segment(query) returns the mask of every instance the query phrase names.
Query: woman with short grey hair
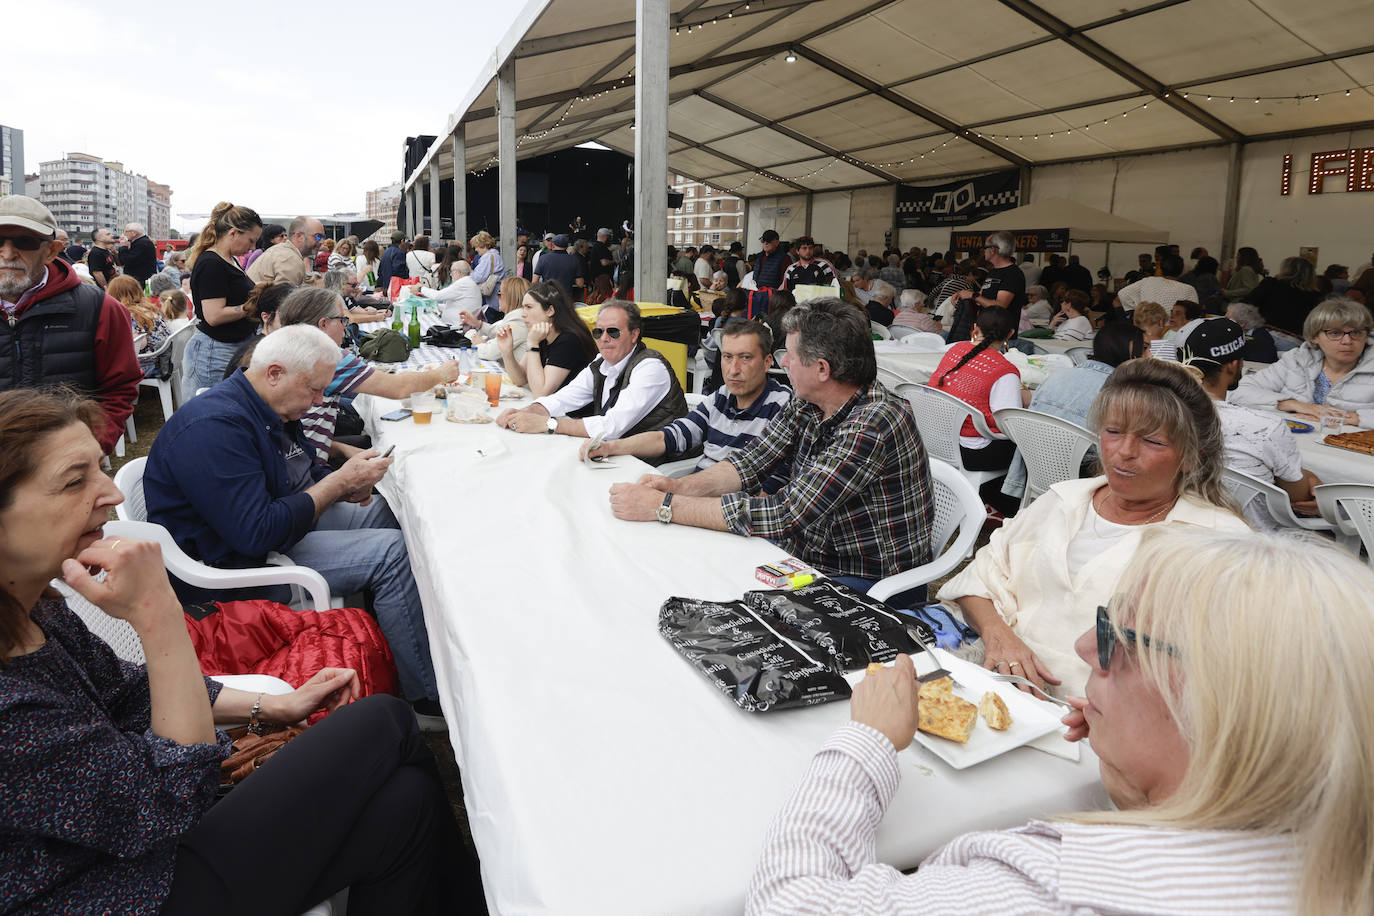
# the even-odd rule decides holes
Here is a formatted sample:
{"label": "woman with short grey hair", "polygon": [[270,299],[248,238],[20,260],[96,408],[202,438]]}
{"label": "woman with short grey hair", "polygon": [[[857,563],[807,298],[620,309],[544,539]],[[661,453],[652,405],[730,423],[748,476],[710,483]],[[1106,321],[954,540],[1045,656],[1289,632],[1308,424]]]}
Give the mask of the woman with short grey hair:
{"label": "woman with short grey hair", "polygon": [[1271,366],[1245,376],[1227,400],[1246,406],[1281,410],[1318,420],[1327,410],[1336,409],[1343,413],[1345,423],[1363,427],[1374,427],[1374,352],[1368,347],[1368,336],[1374,321],[1367,306],[1350,299],[1324,300],[1306,316],[1303,326],[1304,344],[1286,352]]}
{"label": "woman with short grey hair", "polygon": [[1273,363],[1279,358],[1275,340],[1265,326],[1265,322],[1257,307],[1248,303],[1234,303],[1227,309],[1226,317],[1240,325],[1245,332],[1247,342],[1243,354],[1243,359],[1250,362]]}

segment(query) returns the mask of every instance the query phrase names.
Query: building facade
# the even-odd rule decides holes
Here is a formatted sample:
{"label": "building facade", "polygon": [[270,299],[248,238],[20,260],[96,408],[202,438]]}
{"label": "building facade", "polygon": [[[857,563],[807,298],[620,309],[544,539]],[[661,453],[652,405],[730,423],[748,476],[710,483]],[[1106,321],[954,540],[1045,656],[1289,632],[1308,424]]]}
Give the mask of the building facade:
{"label": "building facade", "polygon": [[389,242],[391,233],[397,229],[396,218],[399,209],[402,187],[401,182],[395,182],[390,185],[367,191],[365,210],[366,218],[382,221],[383,225],[370,238],[382,242]]}
{"label": "building facade", "polygon": [[88,236],[99,228],[108,228],[118,236],[127,222],[142,223],[148,235],[155,238],[166,238],[170,228],[170,188],[124,170],[123,164],[82,153],[70,153],[63,159],[40,163],[40,199],[53,213],[59,225],[73,236]]}
{"label": "building facade", "polygon": [[25,173],[23,131],[9,126],[0,125],[0,196],[11,194],[24,194],[25,187],[24,180]]}
{"label": "building facade", "polygon": [[743,224],[744,210],[742,199],[725,193],[681,175],[673,175],[672,190],[683,194],[683,206],[669,213],[667,231],[669,243],[677,247],[700,246],[708,243],[717,248],[728,247],[733,241],[743,241],[744,228]]}

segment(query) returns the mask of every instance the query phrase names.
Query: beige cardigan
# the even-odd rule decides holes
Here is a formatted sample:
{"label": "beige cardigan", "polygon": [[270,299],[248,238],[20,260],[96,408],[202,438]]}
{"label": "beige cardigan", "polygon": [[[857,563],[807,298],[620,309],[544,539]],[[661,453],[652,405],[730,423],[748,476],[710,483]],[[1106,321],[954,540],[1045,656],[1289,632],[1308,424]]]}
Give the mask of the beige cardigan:
{"label": "beige cardigan", "polygon": [[[1095,624],[1096,608],[1112,599],[1117,581],[1139,544],[1140,532],[1129,532],[1070,579],[1067,566],[1067,548],[1085,521],[1092,494],[1107,483],[1105,476],[1059,483],[991,535],[990,542],[974,556],[974,560],[939,590],[938,599],[947,601],[974,595],[992,601],[1000,615],[1062,683],[1055,693],[1081,695],[1091,669],[1074,653],[1074,641]],[[1179,500],[1161,524],[1180,523],[1221,530],[1249,530],[1244,520],[1228,511],[1185,498]]]}

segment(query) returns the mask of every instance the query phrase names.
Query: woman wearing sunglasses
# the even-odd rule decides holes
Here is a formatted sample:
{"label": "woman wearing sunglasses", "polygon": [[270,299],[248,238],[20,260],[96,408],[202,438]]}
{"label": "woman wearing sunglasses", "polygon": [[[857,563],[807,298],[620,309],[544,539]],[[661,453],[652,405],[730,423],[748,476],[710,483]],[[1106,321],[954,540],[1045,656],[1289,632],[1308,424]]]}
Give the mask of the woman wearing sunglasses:
{"label": "woman wearing sunglasses", "polygon": [[957,837],[907,875],[875,861],[875,831],[901,777],[897,753],[911,743],[915,727],[917,685],[908,658],[863,680],[854,690],[850,720],[825,746],[769,831],[749,892],[747,912],[1074,913],[1296,912],[1309,914],[1374,913],[1374,675],[1374,617],[1368,611],[1374,573],[1343,551],[1314,540],[1170,528],[1149,532],[1123,575],[1116,596],[1074,645],[1092,675],[1066,722],[1069,740],[1089,740],[1114,809],[1053,816],[1010,830]]}
{"label": "woman wearing sunglasses", "polygon": [[1303,325],[1304,344],[1283,353],[1277,362],[1259,371],[1245,375],[1228,400],[1245,406],[1274,408],[1319,420],[1325,410],[1336,408],[1345,411],[1344,423],[1361,427],[1374,427],[1374,359],[1368,346],[1368,338],[1374,319],[1366,306],[1351,299],[1332,299],[1321,302],[1307,316]]}
{"label": "woman wearing sunglasses", "polygon": [[1179,364],[1149,358],[1126,361],[1107,378],[1092,406],[1088,424],[1098,433],[1101,476],[1060,482],[1002,526],[964,569],[939,590],[941,601],[958,604],[968,625],[982,637],[985,667],[1078,693],[1090,671],[1073,650],[1074,639],[1092,622],[1095,609],[1114,593],[1118,577],[1137,549],[1142,533],[1151,526],[1186,525],[1217,531],[1248,529],[1222,484],[1222,432],[1215,408],[1201,386]]}

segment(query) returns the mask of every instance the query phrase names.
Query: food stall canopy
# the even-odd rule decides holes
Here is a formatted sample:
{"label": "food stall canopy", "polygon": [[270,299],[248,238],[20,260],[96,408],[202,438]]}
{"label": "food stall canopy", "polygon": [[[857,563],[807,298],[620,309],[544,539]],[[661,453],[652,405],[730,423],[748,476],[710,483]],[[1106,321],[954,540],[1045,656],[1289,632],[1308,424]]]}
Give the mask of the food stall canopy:
{"label": "food stall canopy", "polygon": [[[1109,242],[1163,244],[1169,241],[1170,233],[1086,205],[1061,198],[1050,198],[999,213],[963,228],[958,231],[984,234],[999,230],[1008,230],[1018,234],[1047,230],[1068,229],[1068,242]],[[1018,246],[1018,250],[1037,250],[1030,246]]]}
{"label": "food stall canopy", "polygon": [[[1355,129],[1374,125],[1374,19],[1367,0],[1122,0],[1109,4],[1070,0],[967,0],[956,15],[929,0],[671,0],[669,60],[669,170],[746,198],[948,178],[1020,167]],[[445,124],[414,125],[423,133],[442,128],[407,183],[426,182],[428,164],[436,162],[442,179],[453,175],[452,131],[464,124],[467,172],[491,168],[497,156],[496,73],[504,61],[515,60],[517,157],[521,159],[591,141],[633,155],[635,0],[530,0]]]}

